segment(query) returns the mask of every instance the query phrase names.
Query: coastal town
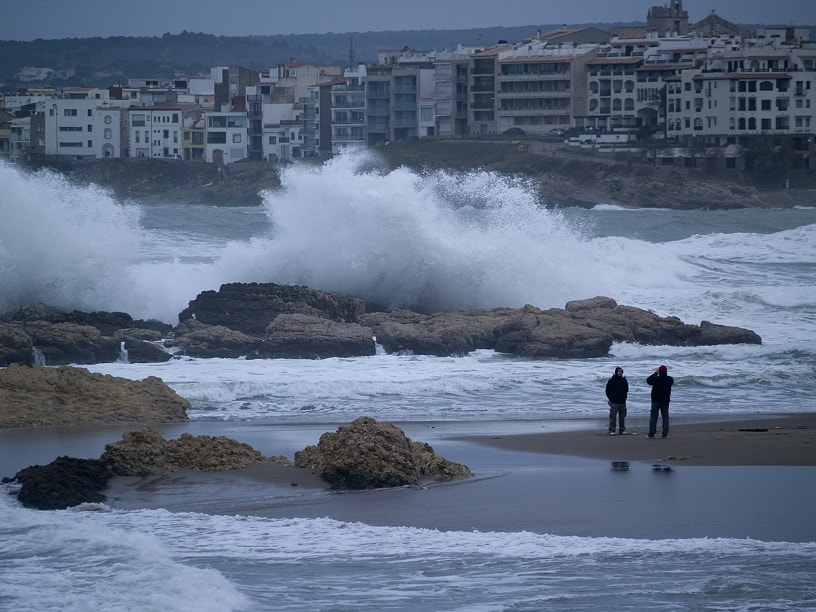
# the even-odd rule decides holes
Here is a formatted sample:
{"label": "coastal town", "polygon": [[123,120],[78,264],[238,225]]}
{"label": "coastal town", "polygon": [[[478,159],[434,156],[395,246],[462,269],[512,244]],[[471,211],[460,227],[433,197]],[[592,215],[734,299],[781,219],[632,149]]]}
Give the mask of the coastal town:
{"label": "coastal town", "polygon": [[283,163],[306,157],[328,157],[349,146],[374,146],[417,139],[498,137],[547,140],[601,152],[648,151],[656,165],[750,170],[758,147],[785,147],[792,170],[816,169],[816,45],[807,26],[748,30],[714,13],[694,22],[678,0],[649,9],[644,28],[563,27],[521,40],[443,50],[380,50],[376,63],[356,63],[351,42],[348,67],[302,63],[295,58],[261,71],[238,65],[213,66],[209,74],[171,79],[135,78],[106,87],[48,88],[49,67],[27,67],[17,76],[32,86],[0,95],[0,157],[15,162],[53,157],[75,160],[131,157],[209,162],[220,166],[247,160]]}

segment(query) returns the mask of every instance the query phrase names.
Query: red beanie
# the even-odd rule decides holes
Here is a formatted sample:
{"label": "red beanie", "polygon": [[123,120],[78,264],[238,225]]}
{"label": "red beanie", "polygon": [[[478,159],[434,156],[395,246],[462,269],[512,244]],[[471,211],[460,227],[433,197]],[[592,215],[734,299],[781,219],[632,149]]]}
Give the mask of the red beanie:
{"label": "red beanie", "polygon": [[667,374],[667,368],[665,365],[661,365],[658,370],[660,374]]}

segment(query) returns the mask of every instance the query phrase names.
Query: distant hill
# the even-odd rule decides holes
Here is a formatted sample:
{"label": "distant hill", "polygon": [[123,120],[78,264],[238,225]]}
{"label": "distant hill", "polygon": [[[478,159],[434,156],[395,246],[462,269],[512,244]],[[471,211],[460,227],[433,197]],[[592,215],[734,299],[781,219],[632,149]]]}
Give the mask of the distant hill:
{"label": "distant hill", "polygon": [[[166,34],[160,37],[106,37],[21,41],[0,40],[0,90],[10,92],[26,85],[16,81],[15,76],[25,66],[75,70],[75,75],[65,80],[53,80],[47,84],[55,86],[105,86],[132,78],[168,78],[208,74],[211,67],[221,65],[238,65],[257,70],[263,70],[293,59],[307,63],[348,67],[350,58],[350,39],[354,41],[356,63],[372,63],[376,61],[378,50],[408,47],[418,50],[451,50],[459,44],[489,46],[501,40],[516,42],[535,36],[538,31],[546,32],[558,28],[562,24],[531,24],[527,26],[450,30],[419,30],[235,37],[229,37],[198,33]],[[596,27],[601,28],[643,26],[637,23],[570,24],[570,27]],[[816,40],[816,27],[811,27],[811,38]],[[775,27],[746,24],[748,28]]]}
{"label": "distant hill", "polygon": [[[408,47],[418,50],[435,50],[454,49],[458,44],[490,46],[501,40],[518,41],[535,36],[538,30],[548,31],[561,26],[550,24],[532,24],[528,26],[451,30],[421,30],[234,37],[185,32],[177,35],[166,34],[160,37],[121,37],[20,41],[0,41],[0,79],[6,91],[17,89],[19,85],[14,76],[25,66],[75,70],[76,75],[67,81],[51,83],[61,86],[101,86],[132,78],[172,78],[178,75],[191,76],[208,73],[211,67],[221,65],[241,65],[259,71],[293,59],[312,64],[349,66],[350,39],[354,41],[356,63],[372,63],[376,61],[378,50]],[[605,24],[627,26],[632,24]]]}

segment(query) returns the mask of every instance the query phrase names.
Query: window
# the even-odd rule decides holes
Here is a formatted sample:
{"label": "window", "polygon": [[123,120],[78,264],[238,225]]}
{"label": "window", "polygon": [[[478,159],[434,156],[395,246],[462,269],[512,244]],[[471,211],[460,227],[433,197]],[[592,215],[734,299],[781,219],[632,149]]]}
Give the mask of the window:
{"label": "window", "polygon": [[762,120],[761,118],[761,129],[764,130],[770,130],[771,128],[771,119],[767,118],[763,118]]}
{"label": "window", "polygon": [[771,109],[771,100],[761,100],[761,110],[766,111],[770,111]]}
{"label": "window", "polygon": [[110,140],[108,139],[112,139],[112,132],[111,128],[105,128],[104,131],[104,138]]}
{"label": "window", "polygon": [[226,132],[218,131],[213,132],[207,132],[207,142],[213,144],[222,144],[226,143]]}
{"label": "window", "polygon": [[135,143],[139,144],[140,142],[140,135],[139,131],[135,131]]}
{"label": "window", "polygon": [[87,109],[87,115],[88,117],[92,117],[93,116],[93,112],[92,109]]}
{"label": "window", "polygon": [[65,117],[72,117],[77,116],[77,109],[70,109],[66,108],[63,113]]}
{"label": "window", "polygon": [[239,133],[233,133],[232,136],[232,142],[235,143],[241,143],[242,141],[242,135]]}
{"label": "window", "polygon": [[104,123],[109,125],[112,121],[112,117],[109,115],[105,115],[104,119]]}
{"label": "window", "polygon": [[239,160],[244,158],[244,150],[240,148],[231,148],[230,151],[230,155],[231,159],[235,160]]}
{"label": "window", "polygon": [[131,117],[131,121],[132,125],[137,127],[141,126],[145,126],[145,114],[133,114]]}
{"label": "window", "polygon": [[92,148],[93,146],[92,141],[90,140],[88,140],[87,143],[88,148]]}
{"label": "window", "polygon": [[93,128],[92,124],[88,124],[87,129],[87,130],[89,133],[92,132],[92,128]]}

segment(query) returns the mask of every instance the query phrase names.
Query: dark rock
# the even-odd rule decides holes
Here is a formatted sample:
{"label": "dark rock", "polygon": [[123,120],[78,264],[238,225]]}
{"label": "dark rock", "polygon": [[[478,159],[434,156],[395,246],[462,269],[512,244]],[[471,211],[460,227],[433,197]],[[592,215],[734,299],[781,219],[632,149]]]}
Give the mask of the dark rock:
{"label": "dark rock", "polygon": [[195,436],[185,433],[175,440],[165,440],[158,432],[146,427],[139,430],[124,433],[121,441],[106,445],[101,461],[116,475],[125,476],[143,476],[168,474],[182,468],[189,468],[199,471],[222,471],[243,468],[256,461],[260,461],[265,459],[261,453],[250,446],[225,437]]}
{"label": "dark rock", "polygon": [[14,364],[0,370],[0,427],[5,428],[87,423],[120,422],[183,422],[188,420],[186,411],[190,406],[189,402],[178,395],[157,377],[149,377],[141,381],[137,381],[89,372],[86,368],[63,366],[54,368],[32,367]]}
{"label": "dark rock", "polygon": [[69,312],[59,310],[40,303],[26,305],[5,316],[10,320],[30,323],[36,321],[46,321],[52,323],[69,323],[80,326],[88,326],[96,328],[102,336],[110,336],[118,329],[130,327],[133,322],[132,318],[129,314],[121,312],[85,312],[76,310]]}
{"label": "dark rock", "polygon": [[174,356],[157,343],[140,340],[129,340],[124,343],[125,350],[127,351],[127,358],[129,363],[160,363],[168,361]]}
{"label": "dark rock", "polygon": [[502,326],[495,347],[496,351],[509,353],[527,358],[589,358],[607,355],[613,341],[612,335],[601,329],[594,328],[572,318],[564,310],[552,309],[544,311],[527,304],[520,313],[508,319]]}
{"label": "dark rock", "polygon": [[248,335],[240,331],[219,325],[209,325],[195,320],[189,319],[178,326],[175,338],[165,342],[167,347],[180,347],[185,355],[203,358],[235,358],[254,355],[261,341],[259,338]]}
{"label": "dark rock", "polygon": [[435,455],[432,448],[428,444],[412,442],[402,430],[390,423],[379,422],[369,417],[360,417],[349,425],[340,426],[336,433],[324,433],[316,446],[309,446],[295,454],[294,466],[310,468],[314,471],[334,489],[364,489],[419,485],[424,478],[443,480],[472,476],[472,472],[465,466]]}
{"label": "dark rock", "polygon": [[42,320],[38,320],[25,323],[25,330],[31,338],[34,346],[41,351],[48,365],[87,364],[95,363],[114,362],[120,357],[120,343],[109,336],[103,336],[97,328],[90,326],[71,323],[54,323]]}
{"label": "dark rock", "polygon": [[13,363],[30,365],[34,362],[33,351],[33,343],[31,338],[25,331],[21,323],[0,323],[0,367],[5,367]]}
{"label": "dark rock", "polygon": [[17,495],[20,501],[25,507],[44,510],[62,509],[84,503],[102,502],[107,499],[102,493],[113,474],[103,462],[97,459],[80,459],[64,456],[45,466],[30,466],[18,472],[13,479],[22,485]]}
{"label": "dark rock", "polygon": [[426,315],[407,310],[397,309],[387,313],[373,313],[362,316],[360,321],[371,326],[378,342],[389,353],[411,352],[417,354],[441,356],[462,355],[478,349],[492,349],[497,341],[500,326],[510,314],[519,312],[518,309],[497,308],[488,310],[472,310]]}
{"label": "dark rock", "polygon": [[233,283],[222,285],[219,291],[206,291],[199,294],[179,316],[179,321],[193,319],[211,325],[219,325],[251,335],[262,336],[270,323],[280,314],[305,314],[340,322],[355,322],[366,311],[363,300],[301,286],[281,285],[269,283]]}
{"label": "dark rock", "polygon": [[333,357],[350,357],[375,355],[376,351],[371,329],[355,323],[340,323],[320,317],[300,314],[279,314],[267,328],[265,337],[255,353],[259,357],[265,357],[299,359],[315,359]]}

